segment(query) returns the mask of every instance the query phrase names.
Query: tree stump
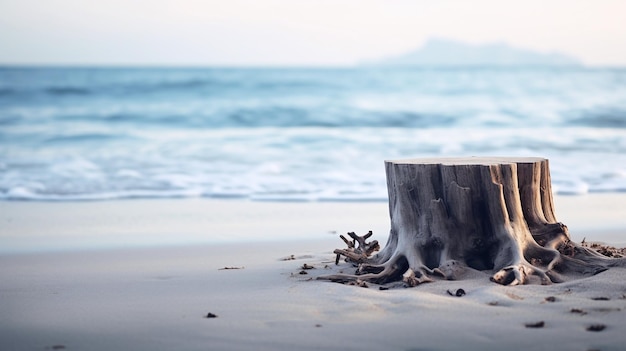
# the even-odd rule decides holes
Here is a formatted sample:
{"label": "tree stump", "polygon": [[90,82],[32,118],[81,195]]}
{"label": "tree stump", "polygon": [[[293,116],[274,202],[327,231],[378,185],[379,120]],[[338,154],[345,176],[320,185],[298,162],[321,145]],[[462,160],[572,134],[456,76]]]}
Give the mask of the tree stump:
{"label": "tree stump", "polygon": [[533,280],[545,284],[562,281],[569,277],[576,277],[596,274],[613,266],[625,266],[625,259],[610,259],[594,251],[572,242],[566,226],[556,220],[553,201],[548,159],[539,158],[494,158],[473,157],[469,158],[440,158],[385,161],[391,224],[390,234],[386,246],[377,254],[370,256],[372,245],[365,242],[366,237],[353,236],[352,247],[334,252],[359,265],[355,275],[340,274],[321,278],[337,281],[361,280],[381,284],[401,280],[413,286],[437,276],[456,280],[467,268],[491,272],[491,281],[506,285],[523,284]]}

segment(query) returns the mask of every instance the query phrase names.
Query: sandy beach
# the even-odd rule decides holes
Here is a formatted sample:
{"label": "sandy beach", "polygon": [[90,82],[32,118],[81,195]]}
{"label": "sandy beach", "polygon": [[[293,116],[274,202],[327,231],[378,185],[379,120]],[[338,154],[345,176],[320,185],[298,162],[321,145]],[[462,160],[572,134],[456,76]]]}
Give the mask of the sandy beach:
{"label": "sandy beach", "polygon": [[269,0],[142,1],[0,0],[0,351],[626,351],[626,21],[626,1],[385,1],[381,0],[303,1]]}
{"label": "sandy beach", "polygon": [[[362,234],[371,229],[384,245],[389,224],[387,204],[380,202],[360,203],[344,202],[284,203],[191,199],[82,202],[0,202],[0,350],[426,350],[622,350],[626,342],[626,269],[614,268],[592,277],[551,285],[500,286],[489,281],[489,272],[474,272],[456,281],[439,280],[413,288],[380,290],[375,285],[365,288],[313,280],[315,276],[352,268],[347,264],[335,266],[332,250],[343,245],[337,236],[351,230]],[[560,196],[555,199],[557,218],[568,226],[573,240],[597,241],[619,246],[626,244],[626,195],[609,193],[578,196]],[[453,296],[460,288],[466,292],[462,297]],[[315,269],[301,269],[306,263]]]}

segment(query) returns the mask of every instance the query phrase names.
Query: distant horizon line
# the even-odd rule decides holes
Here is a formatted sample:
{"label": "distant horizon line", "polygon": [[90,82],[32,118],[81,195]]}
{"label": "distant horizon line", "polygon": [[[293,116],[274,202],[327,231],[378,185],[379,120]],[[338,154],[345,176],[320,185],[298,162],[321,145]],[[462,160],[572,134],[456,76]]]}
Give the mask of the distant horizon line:
{"label": "distant horizon line", "polygon": [[80,68],[107,69],[116,68],[121,69],[125,68],[130,69],[164,69],[168,68],[211,69],[407,69],[411,68],[416,69],[515,69],[549,68],[566,70],[579,69],[615,69],[626,68],[626,64],[617,65],[609,64],[600,65],[588,64],[569,65],[549,64],[522,64],[518,65],[512,64],[482,64],[478,65],[472,64],[462,64],[456,65],[452,64],[430,65],[413,64],[397,65],[375,64],[362,64],[358,63],[354,64],[208,64],[168,63],[72,63],[6,63],[0,62],[0,68]]}

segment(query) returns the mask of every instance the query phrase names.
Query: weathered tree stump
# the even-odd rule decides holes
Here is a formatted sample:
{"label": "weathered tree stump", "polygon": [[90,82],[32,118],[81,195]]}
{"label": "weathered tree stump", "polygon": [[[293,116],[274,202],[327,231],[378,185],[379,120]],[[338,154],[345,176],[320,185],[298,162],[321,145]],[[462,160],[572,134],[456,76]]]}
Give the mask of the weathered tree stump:
{"label": "weathered tree stump", "polygon": [[353,237],[352,247],[334,252],[359,265],[355,275],[341,274],[321,278],[336,281],[359,280],[382,284],[402,279],[411,286],[427,281],[434,275],[454,280],[468,268],[492,272],[491,281],[507,285],[523,284],[533,280],[545,284],[562,281],[566,278],[597,274],[611,266],[625,266],[625,259],[610,259],[594,251],[571,242],[566,226],[556,220],[553,201],[548,160],[541,158],[494,158],[474,157],[470,158],[443,158],[385,161],[391,224],[390,234],[386,246],[377,254],[370,256],[372,245],[365,242],[366,237]]}

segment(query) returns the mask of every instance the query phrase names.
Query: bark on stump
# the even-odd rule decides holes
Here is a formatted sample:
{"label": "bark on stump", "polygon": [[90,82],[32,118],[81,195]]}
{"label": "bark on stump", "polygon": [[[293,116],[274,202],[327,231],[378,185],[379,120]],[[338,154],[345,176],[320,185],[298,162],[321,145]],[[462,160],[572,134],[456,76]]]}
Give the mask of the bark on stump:
{"label": "bark on stump", "polygon": [[364,240],[372,234],[361,237],[349,232],[354,241],[348,242],[348,249],[339,249],[334,252],[359,265],[355,275],[341,274],[320,278],[336,281],[362,280],[381,284],[401,280],[412,286],[429,280],[432,275],[454,280],[467,268],[492,271],[491,281],[507,285],[523,284],[533,280],[545,284],[562,281],[566,278],[597,274],[611,266],[625,266],[625,259],[611,259],[572,242],[566,226],[556,220],[552,192],[548,160],[541,158],[443,158],[385,161],[391,224],[390,234],[385,248],[374,256],[370,256],[373,247],[378,247],[377,242],[368,243]]}

